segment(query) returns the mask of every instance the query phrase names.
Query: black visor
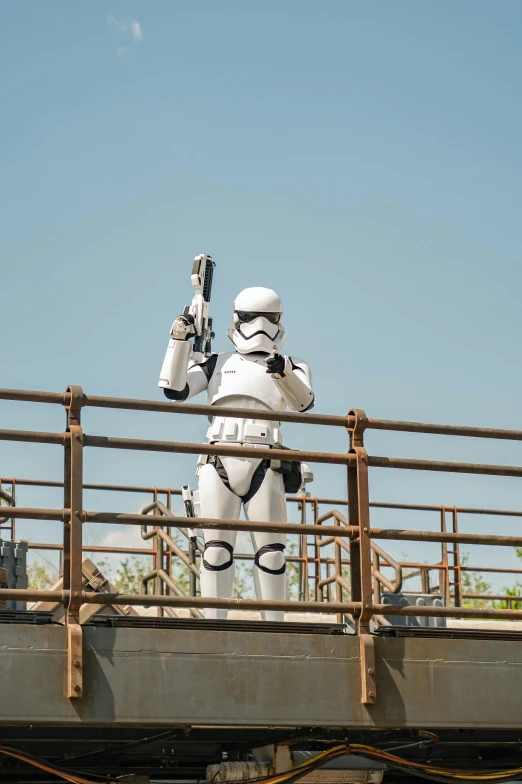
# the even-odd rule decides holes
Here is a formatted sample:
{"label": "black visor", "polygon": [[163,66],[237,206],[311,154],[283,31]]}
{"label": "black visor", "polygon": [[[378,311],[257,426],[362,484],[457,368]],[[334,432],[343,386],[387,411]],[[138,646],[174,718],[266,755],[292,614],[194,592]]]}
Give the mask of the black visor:
{"label": "black visor", "polygon": [[278,313],[268,312],[254,312],[236,311],[236,315],[239,323],[247,323],[252,321],[259,317],[262,317],[266,319],[271,323],[277,325],[280,321],[282,315]]}

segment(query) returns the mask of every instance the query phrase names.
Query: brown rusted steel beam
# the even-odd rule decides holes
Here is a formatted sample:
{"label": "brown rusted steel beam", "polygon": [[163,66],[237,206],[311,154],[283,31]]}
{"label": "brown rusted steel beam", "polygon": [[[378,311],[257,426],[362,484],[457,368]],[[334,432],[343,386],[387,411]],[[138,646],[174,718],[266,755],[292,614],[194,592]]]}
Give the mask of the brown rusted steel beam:
{"label": "brown rusted steel beam", "polygon": [[44,432],[20,430],[16,430],[0,429],[0,440],[23,442],[40,443],[64,445],[68,440],[70,436],[68,433],[62,433]]}
{"label": "brown rusted steel beam", "polygon": [[118,449],[124,449],[142,451],[169,452],[198,455],[202,454],[211,455],[245,457],[256,457],[264,459],[278,459],[295,462],[301,461],[347,465],[351,464],[354,459],[353,455],[278,449],[261,447],[257,448],[253,445],[236,446],[225,444],[205,444],[138,439],[85,435],[84,440],[85,446]]}
{"label": "brown rusted steel beam", "polygon": [[514,466],[435,461],[388,457],[372,456],[368,458],[370,467],[441,472],[476,474],[501,476],[522,477],[522,467]]}
{"label": "brown rusted steel beam", "polygon": [[[287,612],[313,612],[335,614],[339,613],[350,614],[359,608],[355,603],[332,603],[328,605],[320,602],[297,602],[285,600],[219,599],[221,598],[160,595],[82,592],[81,597],[82,603],[91,604],[109,604],[141,606],[155,606],[189,608],[212,608],[234,610],[281,610]],[[20,601],[39,601],[67,603],[70,591],[52,591],[25,589],[0,589],[0,600],[7,599],[16,599]]]}
{"label": "brown rusted steel beam", "polygon": [[[169,488],[155,488],[151,486],[133,485],[102,484],[92,483],[84,483],[83,490],[95,490],[152,494],[155,490],[161,494],[181,495],[181,490]],[[11,478],[10,479],[2,477],[2,483],[7,484],[15,483],[24,486],[44,487],[55,488],[63,488],[64,484],[62,481],[48,480],[39,480]]]}
{"label": "brown rusted steel beam", "polygon": [[[211,518],[190,518],[165,515],[164,519],[174,528],[186,527],[190,523],[191,528],[223,528],[224,530],[284,532],[288,533],[331,536],[338,537],[341,530],[345,538],[352,538],[357,535],[357,529],[351,526],[347,527],[304,525],[297,523],[272,523],[252,521],[223,520]],[[522,536],[505,536],[489,534],[479,534],[425,531],[415,530],[372,528],[369,533],[372,538],[385,540],[431,542],[457,542],[462,544],[495,545],[510,547],[522,547]],[[83,522],[134,525],[151,524],[151,516],[135,513],[101,512],[83,510]],[[68,520],[69,510],[63,509],[9,507],[9,515],[19,519]]]}
{"label": "brown rusted steel beam", "polygon": [[[511,602],[522,602],[522,596],[518,595],[496,594],[477,594],[472,593],[468,594],[463,594],[461,598],[471,600],[498,601],[505,600]],[[467,611],[467,607],[463,609]]]}
{"label": "brown rusted steel beam", "polygon": [[9,507],[9,516],[19,519],[38,520],[53,520],[67,522],[70,516],[70,509],[64,509],[36,508],[30,507]]}
{"label": "brown rusted steel beam", "polygon": [[[514,610],[502,609],[449,607],[419,606],[397,606],[385,604],[387,605],[374,605],[372,608],[374,613],[389,616],[404,616],[413,617],[417,616],[430,617],[442,617],[462,619],[463,616],[467,618],[480,618],[498,620],[522,620],[522,610]],[[477,598],[484,599],[485,597],[481,595]]]}
{"label": "brown rusted steel beam", "polygon": [[[289,612],[315,612],[329,614],[353,614],[362,609],[360,603],[355,602],[347,603],[301,602],[268,600],[222,599],[203,597],[182,597],[134,594],[82,592],[80,601],[87,604],[109,604],[143,606],[164,606],[188,608],[193,607],[203,608],[208,607],[223,609],[238,609],[249,610],[277,609]],[[374,614],[390,616],[415,616],[461,618],[463,614],[470,618],[480,618],[502,620],[522,620],[522,610],[471,608],[405,606],[373,604],[365,608]],[[39,601],[66,603],[69,598],[70,591],[54,591],[23,589],[0,589],[0,600]],[[479,599],[486,598],[480,594]]]}
{"label": "brown rusted steel beam", "polygon": [[[188,525],[192,528],[205,529],[216,529],[246,531],[265,531],[294,534],[306,534],[313,535],[323,533],[327,535],[334,535],[339,536],[339,528],[311,525],[303,525],[299,523],[286,523],[249,521],[208,518],[192,518],[172,516],[162,516],[165,525],[180,528]],[[129,524],[152,524],[152,519],[150,515],[106,512],[94,512],[84,511],[84,521],[94,523]],[[356,530],[348,527],[342,529],[343,535],[347,538],[351,535],[356,535]]]}
{"label": "brown rusted steel beam", "polygon": [[350,420],[348,416],[325,415],[312,413],[306,414],[291,412],[275,412],[271,410],[263,410],[235,407],[181,403],[172,403],[147,400],[120,398],[90,395],[84,395],[83,406],[144,411],[154,411],[164,413],[173,413],[214,417],[219,416],[226,417],[300,423],[342,427],[346,427]]}
{"label": "brown rusted steel beam", "polygon": [[[477,534],[445,532],[446,533],[416,530],[394,529],[372,528],[370,532],[372,538],[379,539],[402,541],[435,542],[448,542],[464,544],[491,545],[495,545],[513,547],[522,547],[522,536],[506,536],[490,534]],[[440,563],[437,568],[444,568]]]}
{"label": "brown rusted steel beam", "polygon": [[[83,394],[82,406],[187,414],[209,416],[223,416],[264,419],[269,420],[273,419],[273,412],[265,412],[254,409],[246,409],[179,403],[169,403],[156,401],[89,395]],[[522,431],[509,429],[491,428],[390,420],[371,418],[365,418],[362,429],[430,434],[518,441],[522,441]],[[0,399],[68,405],[68,393],[58,393],[30,390],[0,389]],[[301,414],[290,412],[277,412],[278,421],[305,423],[345,427],[353,427],[354,421],[351,416],[341,416],[314,414]]]}
{"label": "brown rusted steel beam", "polygon": [[461,571],[474,572],[480,572],[510,574],[522,574],[522,569],[509,569],[498,567],[497,568],[491,567],[469,566],[460,566]]}
{"label": "brown rusted steel beam", "polygon": [[429,434],[507,440],[519,441],[522,440],[522,431],[517,430],[478,427],[470,426],[462,426],[416,422],[386,420],[370,418],[366,422],[366,429]]}
{"label": "brown rusted steel beam", "polygon": [[[160,494],[181,495],[181,490],[172,488],[135,485],[99,484],[91,483],[84,483],[84,490],[96,490],[152,494],[155,490]],[[384,502],[370,502],[370,507],[411,511],[427,511],[440,512],[442,505],[430,505]],[[522,517],[522,511],[516,510],[479,508],[469,507],[447,507],[449,509],[456,509],[459,514],[505,516]],[[296,495],[286,495],[286,501],[293,503],[316,503],[328,505],[347,505],[347,499]],[[26,486],[58,488],[63,487],[63,482],[51,480],[41,480],[18,478],[14,477],[10,478],[2,477],[2,483],[11,485],[14,481],[17,485]]]}
{"label": "brown rusted steel beam", "polygon": [[[151,548],[127,548],[104,546],[95,546],[83,545],[83,552],[93,552],[111,554],[142,555],[148,555],[152,556],[154,553]],[[28,550],[63,551],[63,544],[53,543],[40,543],[28,542]],[[239,557],[237,554],[235,557]]]}
{"label": "brown rusted steel beam", "polygon": [[64,405],[68,402],[68,397],[66,393],[58,393],[29,390],[21,390],[1,388],[0,391],[0,399],[28,402],[34,402],[55,404]]}

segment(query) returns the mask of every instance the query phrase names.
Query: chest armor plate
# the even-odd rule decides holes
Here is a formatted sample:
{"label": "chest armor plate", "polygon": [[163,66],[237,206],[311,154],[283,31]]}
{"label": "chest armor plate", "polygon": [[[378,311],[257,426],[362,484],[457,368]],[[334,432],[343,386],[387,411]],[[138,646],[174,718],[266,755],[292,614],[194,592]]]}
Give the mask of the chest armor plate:
{"label": "chest armor plate", "polygon": [[266,371],[266,366],[263,357],[254,359],[235,353],[219,354],[214,372],[209,382],[207,390],[207,401],[210,405],[219,403],[224,404],[226,398],[239,396],[253,399],[267,408],[276,411],[281,411],[285,409],[286,403],[271,377]]}

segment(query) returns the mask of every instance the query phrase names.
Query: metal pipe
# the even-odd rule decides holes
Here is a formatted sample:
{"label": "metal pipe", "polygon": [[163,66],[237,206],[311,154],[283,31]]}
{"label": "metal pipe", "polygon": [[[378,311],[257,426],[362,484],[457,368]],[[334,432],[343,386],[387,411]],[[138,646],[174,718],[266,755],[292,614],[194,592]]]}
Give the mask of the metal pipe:
{"label": "metal pipe", "polygon": [[16,430],[0,429],[0,440],[37,443],[57,444],[63,446],[70,440],[70,433],[64,433],[42,432],[34,431]]}
{"label": "metal pipe", "polygon": [[[139,493],[149,494],[153,492],[155,488],[147,486],[143,486],[85,483],[83,486],[84,490],[96,490]],[[14,482],[19,485],[40,487],[63,488],[63,481],[45,480],[21,479],[15,478],[7,479],[2,477],[3,484],[10,484]],[[169,488],[156,488],[156,491],[160,494],[168,494],[181,496],[181,490]]]}
{"label": "metal pipe", "polygon": [[344,416],[313,414],[305,414],[293,412],[284,412],[223,406],[180,403],[172,403],[144,400],[88,395],[84,395],[83,405],[93,407],[161,412],[162,413],[173,413],[214,417],[225,417],[311,424],[341,427],[346,428],[353,421],[353,417]]}
{"label": "metal pipe", "polygon": [[522,596],[511,595],[503,594],[463,594],[462,597],[463,599],[476,600],[485,600],[490,601],[492,600],[497,601],[504,600],[512,602],[515,601],[522,602]]}
{"label": "metal pipe", "polygon": [[368,456],[368,464],[370,467],[441,472],[463,473],[489,475],[501,476],[522,477],[522,467],[512,466],[435,461],[388,457]]}
{"label": "metal pipe", "polygon": [[264,459],[277,459],[294,462],[302,461],[346,465],[352,464],[355,459],[353,455],[277,449],[266,447],[256,447],[252,445],[235,446],[227,444],[205,444],[124,438],[108,436],[94,436],[84,435],[84,446],[117,449],[125,449],[141,451],[168,452],[199,455],[203,454],[210,455],[244,457],[256,457]]}
{"label": "metal pipe", "polygon": [[[344,603],[302,602],[267,600],[225,599],[202,597],[184,597],[132,594],[86,592],[81,591],[78,597],[83,604],[109,604],[143,606],[193,607],[204,608],[259,610],[267,609],[282,610],[288,612],[316,612],[332,614],[342,613],[351,614],[362,609],[362,604],[358,602]],[[368,612],[387,616],[462,617],[464,608],[407,606],[400,606],[377,604],[365,604],[364,609]],[[69,599],[71,591],[54,591],[23,589],[0,589],[0,599],[26,601],[40,601],[66,603]],[[522,620],[522,610],[475,608],[465,608],[465,616],[473,618],[507,619]],[[510,597],[513,601],[518,597]],[[480,594],[477,598],[484,599]]]}
{"label": "metal pipe", "polygon": [[[204,597],[177,596],[86,592],[82,591],[79,595],[81,603],[92,604],[109,604],[141,606],[153,606],[191,608],[212,608],[234,610],[281,610],[287,612],[317,612],[335,614],[339,612],[352,613],[360,609],[361,605],[356,603],[344,604],[333,603],[329,605],[315,602],[297,602],[285,600],[256,600],[232,598],[228,599]],[[70,591],[54,591],[23,589],[0,589],[0,599],[16,599],[20,601],[41,601],[65,603],[69,600]]]}
{"label": "metal pipe", "polygon": [[[84,490],[92,490],[139,493],[150,494],[155,489],[151,486],[85,483]],[[370,502],[370,507],[414,511],[427,511],[440,512],[442,505],[429,505],[383,502]],[[504,516],[522,517],[522,511],[517,510],[459,507],[450,507],[456,509],[459,514]],[[292,503],[317,503],[329,505],[347,505],[347,499],[319,497],[296,495],[286,495],[286,501]],[[62,488],[64,482],[51,480],[39,480],[19,478],[8,478],[2,477],[2,481],[5,485],[14,483],[23,486]],[[181,495],[181,489],[163,488],[155,488],[159,494]]]}
{"label": "metal pipe", "polygon": [[[375,539],[380,539],[402,541],[435,542],[449,542],[465,544],[490,545],[494,545],[514,547],[522,547],[522,536],[505,536],[489,534],[467,534],[469,533],[436,532],[413,530],[413,531],[392,529],[372,528],[370,531],[370,536]],[[437,568],[444,568],[444,565],[439,564]]]}
{"label": "metal pipe", "polygon": [[474,572],[480,572],[510,574],[522,574],[522,569],[511,569],[488,567],[475,567],[461,566],[460,569],[461,571]]}
{"label": "metal pipe", "polygon": [[[339,535],[339,528],[311,525],[305,525],[293,523],[264,522],[207,518],[189,518],[164,515],[164,519],[173,527],[180,528],[190,523],[190,527],[200,529],[216,529],[246,531],[266,531],[293,534],[316,534],[323,533],[327,535]],[[84,511],[84,522],[99,523],[126,524],[151,524],[151,519],[150,515],[118,513],[110,512],[92,512]],[[342,528],[343,535],[347,537],[356,533],[351,527]]]}
{"label": "metal pipe", "polygon": [[[189,521],[192,528],[199,528],[247,531],[263,531],[330,536],[338,537],[341,530],[345,538],[352,538],[357,535],[357,529],[349,526],[340,528],[335,526],[307,525],[289,523],[225,520],[210,518],[192,518],[163,515],[164,519],[168,520],[170,526],[178,528],[185,527]],[[457,542],[462,544],[495,545],[510,547],[522,547],[522,536],[504,536],[488,534],[447,533],[415,530],[373,528],[368,532],[372,538],[385,540],[431,542]],[[138,525],[152,524],[150,515],[128,513],[83,511],[83,522]],[[70,514],[70,510],[14,507],[9,510],[10,516],[22,519],[35,519],[68,521]]]}
{"label": "metal pipe", "polygon": [[415,422],[386,420],[371,418],[367,418],[365,425],[366,429],[389,431],[418,433],[494,439],[522,441],[522,431],[518,430],[513,430],[467,426],[461,426]]}
{"label": "metal pipe", "polygon": [[[247,531],[265,531],[330,536],[339,536],[340,530],[346,538],[357,536],[357,529],[350,527],[307,525],[289,523],[225,520],[210,518],[191,518],[163,515],[172,526],[178,528],[185,527],[189,521],[192,528],[199,528]],[[371,538],[399,541],[440,542],[456,542],[465,544],[492,545],[515,547],[522,547],[522,536],[504,536],[488,534],[476,534],[412,530],[373,528],[369,531]],[[151,516],[135,513],[101,512],[83,511],[83,522],[138,525],[151,524]],[[16,518],[27,519],[60,520],[65,521],[69,520],[69,510],[13,507],[9,514]]]}
{"label": "metal pipe", "polygon": [[[83,552],[96,552],[112,554],[144,555],[153,556],[155,552],[151,549],[141,548],[125,548],[105,546],[90,546],[84,545],[82,549]],[[55,551],[63,551],[63,544],[40,543],[28,542],[28,549]]]}
{"label": "metal pipe", "polygon": [[65,405],[69,402],[70,395],[66,393],[58,393],[38,391],[9,389],[3,388],[0,391],[0,399],[3,399],[16,401],[35,402]]}
{"label": "metal pipe", "polygon": [[[82,406],[187,414],[192,415],[217,416],[274,420],[274,412],[218,406],[214,406],[180,403],[169,403],[156,401],[89,395],[83,394]],[[522,431],[518,430],[437,424],[367,418],[362,429],[431,434],[519,441],[522,441]],[[277,421],[315,424],[353,428],[356,417],[313,414],[302,414],[291,412],[277,412]],[[71,396],[67,393],[57,393],[29,390],[4,389],[0,389],[0,399],[68,405]]]}

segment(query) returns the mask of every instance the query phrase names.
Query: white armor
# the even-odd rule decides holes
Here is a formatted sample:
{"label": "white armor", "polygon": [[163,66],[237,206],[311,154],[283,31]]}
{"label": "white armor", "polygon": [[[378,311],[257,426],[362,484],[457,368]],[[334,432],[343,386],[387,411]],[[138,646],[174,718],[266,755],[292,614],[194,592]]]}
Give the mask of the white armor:
{"label": "white armor", "polygon": [[[206,390],[208,404],[274,411],[274,421],[214,417],[205,435],[208,443],[272,447],[282,445],[277,413],[288,407],[297,411],[306,411],[314,405],[310,368],[302,360],[278,355],[285,337],[281,301],[273,290],[256,287],[244,290],[235,300],[233,321],[227,333],[236,348],[236,352],[215,354],[200,363],[189,363],[191,328],[182,315],[174,323],[159,383],[170,400],[184,401]],[[198,461],[199,491],[199,513],[202,517],[238,519],[243,504],[246,518],[261,521],[286,521],[285,482],[279,462],[253,458],[224,457],[220,458],[201,456]],[[205,549],[201,571],[201,595],[212,597],[231,597],[233,588],[234,574],[233,552],[237,534],[233,531],[204,530]],[[283,600],[286,596],[284,534],[251,533],[254,550],[254,579],[257,598]],[[283,620],[283,613],[277,611],[262,612],[263,620]],[[227,611],[207,609],[204,614],[209,618],[226,617]]]}

